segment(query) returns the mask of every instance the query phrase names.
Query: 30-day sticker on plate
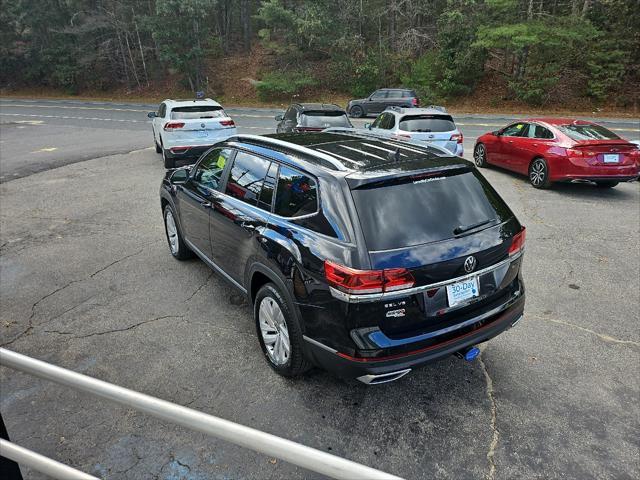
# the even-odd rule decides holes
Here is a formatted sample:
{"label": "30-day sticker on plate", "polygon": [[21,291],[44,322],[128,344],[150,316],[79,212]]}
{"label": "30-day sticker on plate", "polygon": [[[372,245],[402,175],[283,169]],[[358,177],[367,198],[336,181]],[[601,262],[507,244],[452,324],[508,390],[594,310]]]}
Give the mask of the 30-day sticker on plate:
{"label": "30-day sticker on plate", "polygon": [[479,295],[479,290],[477,282],[477,277],[472,277],[468,279],[446,286],[447,296],[449,307],[451,307],[464,302]]}

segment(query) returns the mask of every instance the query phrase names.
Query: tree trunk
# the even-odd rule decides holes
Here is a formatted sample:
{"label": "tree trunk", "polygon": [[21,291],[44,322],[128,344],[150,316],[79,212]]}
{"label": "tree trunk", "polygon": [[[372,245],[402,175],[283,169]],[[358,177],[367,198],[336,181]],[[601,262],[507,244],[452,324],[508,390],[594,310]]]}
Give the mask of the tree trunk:
{"label": "tree trunk", "polygon": [[251,9],[250,0],[241,0],[240,5],[240,13],[243,44],[243,48],[246,53],[251,50]]}

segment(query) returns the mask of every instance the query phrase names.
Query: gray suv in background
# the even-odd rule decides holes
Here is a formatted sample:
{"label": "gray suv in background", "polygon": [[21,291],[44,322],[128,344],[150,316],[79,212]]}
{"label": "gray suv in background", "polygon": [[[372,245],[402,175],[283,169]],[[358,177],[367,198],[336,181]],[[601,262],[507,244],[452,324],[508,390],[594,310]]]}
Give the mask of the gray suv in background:
{"label": "gray suv in background", "polygon": [[418,107],[420,103],[419,99],[415,91],[410,89],[401,89],[383,88],[375,91],[368,97],[364,99],[355,99],[348,102],[347,111],[351,117],[358,118],[368,116],[377,115],[389,107],[395,106],[398,107]]}

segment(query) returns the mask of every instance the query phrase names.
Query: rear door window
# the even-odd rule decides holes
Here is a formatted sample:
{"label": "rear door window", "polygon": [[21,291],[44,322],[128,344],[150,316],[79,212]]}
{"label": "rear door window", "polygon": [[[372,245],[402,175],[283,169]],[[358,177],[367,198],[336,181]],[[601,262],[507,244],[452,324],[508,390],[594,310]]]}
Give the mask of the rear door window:
{"label": "rear door window", "polygon": [[541,139],[553,139],[554,137],[552,132],[548,129],[539,125],[535,124],[530,124],[529,129],[527,133],[528,137],[532,138]]}
{"label": "rear door window", "polygon": [[617,140],[621,138],[616,134],[602,126],[594,124],[572,124],[570,125],[559,125],[557,128],[572,139],[577,141],[590,140]]}
{"label": "rear door window", "polygon": [[451,116],[447,115],[416,115],[414,116],[406,116],[401,119],[399,123],[399,128],[404,131],[417,132],[449,132],[457,129]]}
{"label": "rear door window", "polygon": [[386,98],[387,96],[387,91],[377,91],[373,93],[371,97],[372,100],[382,100]]}
{"label": "rear door window", "polygon": [[252,205],[257,205],[268,170],[271,162],[260,157],[255,156],[239,150],[235,158],[227,183],[225,193]]}
{"label": "rear door window", "polygon": [[171,110],[171,119],[206,119],[223,117],[227,116],[222,107],[210,106],[204,106],[201,105],[197,106],[177,107]]}
{"label": "rear door window", "polygon": [[276,195],[274,213],[284,217],[297,217],[316,213],[318,209],[318,198],[317,185],[315,180],[309,176],[301,172],[286,166],[281,166],[279,173],[276,190]]}
{"label": "rear door window", "polygon": [[[386,184],[374,184],[353,190],[352,194],[368,249],[372,251],[381,251],[436,242],[454,237],[460,228],[475,231],[506,221],[511,215],[508,208],[484,178],[474,171],[465,171],[463,173],[435,176],[422,176],[417,175],[401,178]],[[475,228],[468,228],[475,225],[480,225]]]}
{"label": "rear door window", "polygon": [[305,111],[300,117],[299,125],[305,127],[325,128],[334,127],[346,127],[348,128],[352,126],[345,113],[340,111],[331,112],[333,111]]}

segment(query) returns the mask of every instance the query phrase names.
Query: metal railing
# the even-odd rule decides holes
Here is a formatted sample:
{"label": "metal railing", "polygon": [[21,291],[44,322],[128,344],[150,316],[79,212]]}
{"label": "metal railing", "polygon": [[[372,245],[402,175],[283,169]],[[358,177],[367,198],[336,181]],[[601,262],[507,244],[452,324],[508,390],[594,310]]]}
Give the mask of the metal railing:
{"label": "metal railing", "polygon": [[[400,479],[395,476],[322,451],[245,426],[103,381],[56,366],[0,347],[0,364],[7,367],[64,385],[117,403],[172,423],[228,441],[235,444],[285,461],[298,466],[336,479],[387,480]],[[40,471],[54,477],[67,479],[70,475],[56,476],[51,464],[39,463],[41,467],[50,469]],[[14,459],[5,453],[5,444],[10,442],[2,442],[2,456]],[[30,464],[34,469],[38,469],[34,464]],[[43,457],[50,462],[58,463]],[[40,455],[27,451],[32,455]],[[23,456],[22,461],[28,458]]]}

